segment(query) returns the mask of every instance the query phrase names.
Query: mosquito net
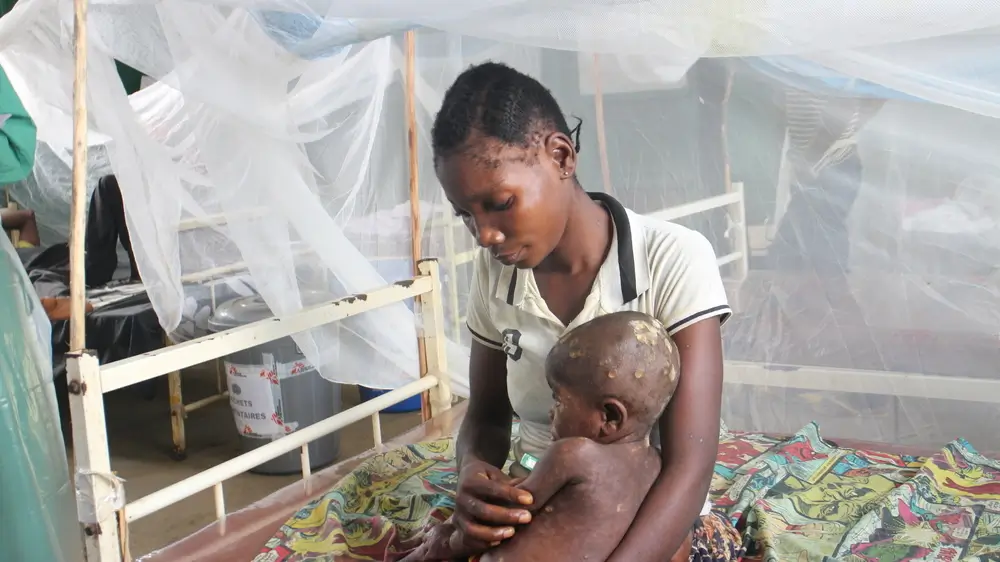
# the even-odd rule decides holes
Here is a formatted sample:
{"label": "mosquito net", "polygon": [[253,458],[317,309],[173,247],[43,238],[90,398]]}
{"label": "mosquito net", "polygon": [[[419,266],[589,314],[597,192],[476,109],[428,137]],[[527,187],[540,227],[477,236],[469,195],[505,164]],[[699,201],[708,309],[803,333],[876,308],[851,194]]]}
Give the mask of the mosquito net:
{"label": "mosquito net", "polygon": [[[469,65],[489,59],[507,62],[550,86],[566,113],[583,121],[580,181],[590,191],[607,191],[635,211],[678,221],[704,233],[714,245],[735,313],[725,328],[727,383],[724,417],[732,428],[790,431],[815,418],[829,435],[935,445],[961,434],[982,447],[999,448],[998,261],[1000,254],[1000,172],[995,149],[1000,136],[1000,3],[971,0],[887,2],[756,0],[706,2],[693,0],[214,0],[154,2],[97,0],[90,5],[89,75],[91,186],[108,169],[118,175],[140,272],[163,328],[178,335],[200,335],[214,302],[257,291],[276,315],[299,310],[316,288],[339,295],[368,290],[411,275],[403,31],[416,30],[415,101],[423,255],[442,259],[451,366],[459,393],[467,388],[468,337],[463,319],[474,241],[452,214],[433,172],[428,132],[448,84]],[[38,125],[39,155],[33,178],[11,189],[54,231],[65,233],[71,139],[72,5],[54,0],[24,0],[0,21],[0,61]],[[332,381],[386,389],[417,376],[413,306],[400,304],[295,338],[306,355]],[[156,82],[128,98],[115,71],[115,59],[141,71]]]}

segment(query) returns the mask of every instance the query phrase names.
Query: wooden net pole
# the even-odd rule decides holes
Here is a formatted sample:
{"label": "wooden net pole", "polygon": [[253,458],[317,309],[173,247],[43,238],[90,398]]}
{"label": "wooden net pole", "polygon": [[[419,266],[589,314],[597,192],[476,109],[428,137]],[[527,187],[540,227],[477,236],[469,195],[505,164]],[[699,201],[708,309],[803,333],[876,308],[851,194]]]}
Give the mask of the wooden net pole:
{"label": "wooden net pole", "polygon": [[87,83],[88,69],[87,0],[73,0],[74,14],[73,154],[69,244],[70,333],[69,351],[66,355],[67,379],[71,413],[77,494],[90,500],[78,504],[79,521],[84,526],[84,557],[92,562],[130,561],[126,520],[122,509],[110,511],[107,500],[123,495],[120,482],[111,470],[99,364],[95,356],[87,352],[85,326],[86,282],[85,249],[87,193],[88,132]]}
{"label": "wooden net pole", "polygon": [[721,112],[720,137],[723,155],[724,175],[724,185],[727,193],[733,190],[731,171],[731,158],[728,140],[728,129],[729,105],[733,87],[734,79],[734,70],[731,64],[726,64],[725,71],[726,75],[725,88],[721,106]]}
{"label": "wooden net pole", "polygon": [[612,185],[607,147],[606,133],[604,111],[602,82],[600,60],[599,54],[593,54],[593,75],[595,94],[595,107],[596,127],[603,188],[605,193],[612,194]]}
{"label": "wooden net pole", "polygon": [[88,154],[87,136],[88,122],[87,95],[87,0],[74,0],[74,48],[75,56],[73,110],[73,150],[72,187],[70,219],[69,254],[70,271],[69,276],[70,302],[70,352],[80,352],[86,347],[85,320],[85,222],[87,199],[86,179]]}
{"label": "wooden net pole", "polygon": [[[409,195],[411,218],[411,253],[414,277],[419,275],[418,264],[422,257],[422,232],[420,218],[418,143],[416,115],[415,83],[416,79],[415,66],[415,33],[409,30],[405,35],[405,94],[409,179]],[[420,374],[421,378],[427,374],[426,344],[423,336],[418,336],[418,351]],[[421,394],[421,416],[423,421],[429,420],[431,416],[429,391]]]}

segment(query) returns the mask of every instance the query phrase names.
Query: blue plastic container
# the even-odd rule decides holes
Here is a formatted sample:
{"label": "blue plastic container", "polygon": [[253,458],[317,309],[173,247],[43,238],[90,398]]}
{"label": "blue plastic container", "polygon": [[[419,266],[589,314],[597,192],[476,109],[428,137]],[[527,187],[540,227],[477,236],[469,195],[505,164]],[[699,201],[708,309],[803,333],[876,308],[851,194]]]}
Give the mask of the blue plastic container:
{"label": "blue plastic container", "polygon": [[[421,396],[417,395],[399,403],[382,410],[381,413],[407,413],[420,411],[421,407]],[[365,402],[389,392],[389,390],[379,390],[368,388],[363,386],[359,386],[361,400]]]}

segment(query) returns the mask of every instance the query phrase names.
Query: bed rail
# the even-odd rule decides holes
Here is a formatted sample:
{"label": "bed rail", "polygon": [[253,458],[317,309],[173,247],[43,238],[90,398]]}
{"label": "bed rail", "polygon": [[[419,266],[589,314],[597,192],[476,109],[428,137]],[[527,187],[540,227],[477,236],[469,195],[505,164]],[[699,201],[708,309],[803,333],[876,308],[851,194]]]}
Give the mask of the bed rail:
{"label": "bed rail", "polygon": [[645,216],[667,221],[674,221],[678,219],[699,214],[716,209],[726,209],[729,223],[726,233],[726,237],[731,239],[733,251],[718,257],[716,262],[720,268],[730,264],[734,264],[735,270],[734,281],[744,281],[749,271],[749,256],[744,189],[743,182],[733,182],[731,191],[723,194],[702,199],[648,213]]}
{"label": "bed rail", "polygon": [[[170,405],[170,418],[173,447],[173,455],[176,460],[184,460],[186,456],[186,419],[188,414],[229,397],[225,388],[224,375],[220,362],[216,360],[216,393],[189,403],[184,402],[182,378],[180,369],[167,374]],[[182,275],[180,279],[182,284],[198,284],[209,288],[212,313],[217,308],[216,287],[229,279],[246,274],[250,266],[248,262],[241,260],[208,269]],[[178,228],[179,233],[189,232],[204,228],[219,228],[227,225],[235,220],[263,218],[269,211],[261,206],[220,214],[215,214],[197,218],[188,218],[181,221]],[[315,250],[294,243],[291,252],[293,258],[315,254]],[[396,259],[411,260],[410,256],[399,257],[398,256],[369,258],[374,262],[382,260]],[[168,335],[165,342],[168,347],[176,344]],[[140,292],[146,289],[139,283],[134,291]],[[324,281],[328,272],[324,269]]]}
{"label": "bed rail", "polygon": [[[128,558],[127,530],[129,523],[210,488],[214,489],[217,520],[224,524],[226,514],[223,484],[226,480],[298,448],[301,452],[302,474],[307,486],[310,469],[308,443],[367,417],[372,418],[376,444],[381,443],[379,411],[429,390],[432,416],[451,408],[452,396],[446,362],[443,307],[438,261],[429,258],[418,263],[419,276],[363,294],[357,294],[288,315],[265,320],[120,361],[102,367],[93,354],[86,352],[67,355],[67,362],[76,470],[75,474],[79,519],[84,528],[87,559],[91,562],[116,562]],[[171,373],[243,350],[411,298],[417,298],[423,327],[420,336],[426,348],[426,366],[418,380],[328,418],[127,504],[121,482],[113,473],[110,461],[103,398],[105,393]]]}
{"label": "bed rail", "polygon": [[967,377],[884,371],[848,369],[828,367],[760,363],[726,360],[725,365],[725,384],[746,385],[758,387],[783,388],[798,390],[839,392],[930,399],[945,399],[963,402],[1000,404],[1000,381]]}

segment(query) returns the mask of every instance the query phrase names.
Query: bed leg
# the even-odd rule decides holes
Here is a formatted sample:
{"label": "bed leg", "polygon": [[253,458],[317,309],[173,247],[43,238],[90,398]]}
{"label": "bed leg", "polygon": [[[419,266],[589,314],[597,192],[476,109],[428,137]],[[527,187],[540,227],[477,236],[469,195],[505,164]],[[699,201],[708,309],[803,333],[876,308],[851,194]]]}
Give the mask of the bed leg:
{"label": "bed leg", "polygon": [[307,443],[300,448],[300,456],[302,480],[304,484],[306,496],[312,494],[311,468],[311,464],[309,452],[309,444]]}
{"label": "bed leg", "polygon": [[452,400],[450,374],[447,367],[445,325],[439,263],[436,259],[426,259],[418,262],[418,269],[421,275],[429,276],[432,281],[432,291],[420,296],[420,306],[423,329],[421,337],[424,341],[426,352],[426,371],[420,374],[425,377],[428,373],[439,377],[439,383],[431,392],[430,400],[432,418],[451,408]]}
{"label": "bed leg", "polygon": [[66,357],[75,467],[74,479],[77,499],[78,518],[83,527],[86,559],[91,562],[119,562],[122,558],[117,511],[125,505],[124,490],[120,480],[111,471],[103,393],[98,360],[93,354],[85,351],[68,353]]}
{"label": "bed leg", "polygon": [[376,412],[371,418],[373,431],[373,438],[374,448],[377,450],[381,449],[383,443],[383,439],[381,427],[380,413]]}
{"label": "bed leg", "polygon": [[213,491],[216,519],[219,525],[220,533],[224,534],[227,514],[225,504],[225,498],[223,484],[222,482],[214,484]]}
{"label": "bed leg", "polygon": [[173,448],[172,455],[174,459],[180,461],[186,459],[186,439],[185,426],[186,408],[183,401],[182,391],[181,374],[178,370],[167,375],[169,390],[169,399]]}
{"label": "bed leg", "polygon": [[[183,401],[181,371],[175,371],[167,374],[171,428],[173,448],[170,455],[177,461],[186,460],[186,444],[185,421],[187,413],[187,409]],[[175,344],[169,336],[164,336],[164,343],[165,347]]]}

